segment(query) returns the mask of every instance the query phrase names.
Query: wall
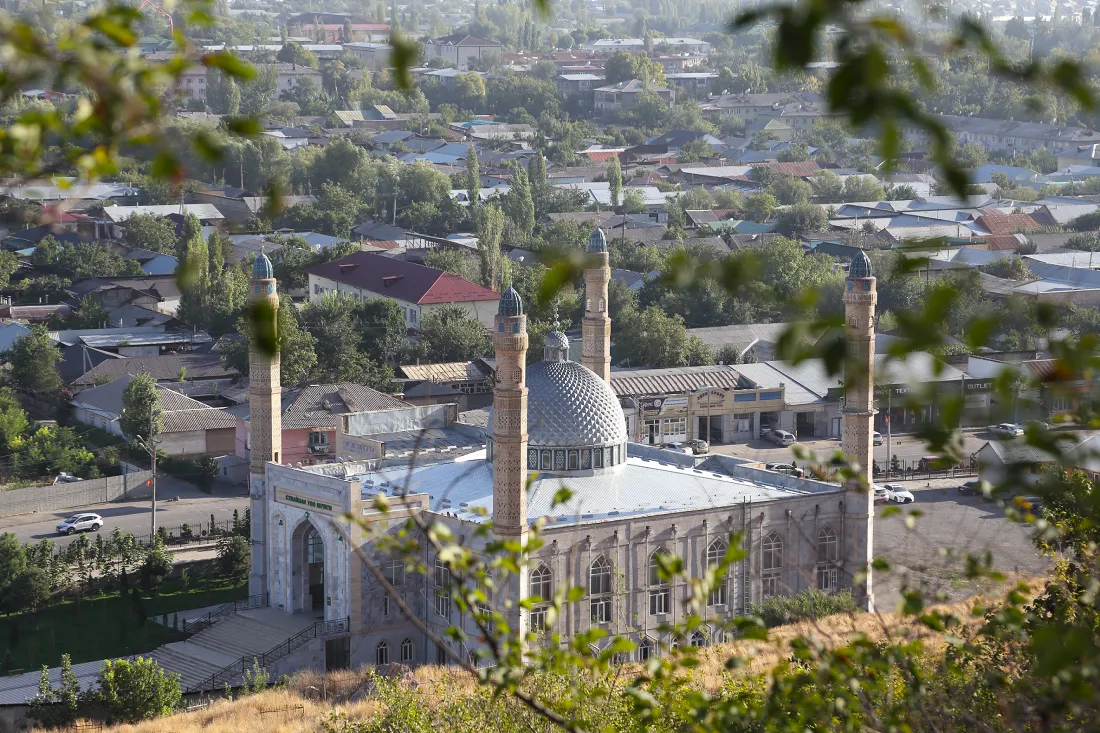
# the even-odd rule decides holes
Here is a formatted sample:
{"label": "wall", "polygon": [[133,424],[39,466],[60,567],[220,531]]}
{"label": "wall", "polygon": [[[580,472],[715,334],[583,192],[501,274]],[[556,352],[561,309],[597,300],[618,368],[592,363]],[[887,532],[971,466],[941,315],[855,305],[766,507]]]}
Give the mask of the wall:
{"label": "wall", "polygon": [[[309,459],[320,461],[327,460],[336,453],[336,430],[332,428],[319,428],[315,430],[308,428],[286,429],[282,430],[283,462],[293,464],[300,462],[304,463]],[[309,451],[309,437],[312,432],[328,432],[328,441],[329,451],[325,453],[314,454]]]}
{"label": "wall", "polygon": [[235,428],[223,428],[205,431],[205,452],[208,454],[231,454],[235,452]]}
{"label": "wall", "polygon": [[457,407],[451,404],[444,404],[393,410],[347,414],[344,418],[345,430],[338,429],[337,441],[339,442],[341,432],[350,436],[365,436],[414,430],[421,430],[448,426],[457,419]]}
{"label": "wall", "polygon": [[[159,450],[166,454],[173,456],[180,456],[201,455],[207,453],[206,431],[187,431],[183,432],[162,433],[158,436],[159,444]],[[232,452],[233,445],[231,443],[229,449],[225,452]]]}
{"label": "wall", "polygon": [[124,499],[142,498],[151,494],[151,488],[144,483],[152,478],[151,471],[141,471],[118,476],[50,486],[40,486],[4,491],[0,491],[0,517],[36,512],[48,512],[81,507]]}
{"label": "wall", "polygon": [[[485,301],[459,302],[451,304],[462,308],[471,317],[477,319],[485,328],[492,328],[495,317],[497,313],[498,300],[487,300]],[[440,309],[444,304],[431,304],[421,306],[421,319],[426,317],[434,311]]]}

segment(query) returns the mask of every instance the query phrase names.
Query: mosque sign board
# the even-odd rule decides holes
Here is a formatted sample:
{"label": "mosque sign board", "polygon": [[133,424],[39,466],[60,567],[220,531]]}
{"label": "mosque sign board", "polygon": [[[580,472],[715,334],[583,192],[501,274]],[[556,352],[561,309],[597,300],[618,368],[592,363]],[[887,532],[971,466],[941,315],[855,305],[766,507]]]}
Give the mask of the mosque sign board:
{"label": "mosque sign board", "polygon": [[334,516],[342,514],[344,508],[334,504],[327,500],[319,499],[301,495],[276,486],[275,495],[276,502],[300,508],[308,511]]}
{"label": "mosque sign board", "polygon": [[385,442],[361,437],[358,437],[353,440],[346,437],[342,441],[343,452],[357,459],[381,459],[385,457]]}

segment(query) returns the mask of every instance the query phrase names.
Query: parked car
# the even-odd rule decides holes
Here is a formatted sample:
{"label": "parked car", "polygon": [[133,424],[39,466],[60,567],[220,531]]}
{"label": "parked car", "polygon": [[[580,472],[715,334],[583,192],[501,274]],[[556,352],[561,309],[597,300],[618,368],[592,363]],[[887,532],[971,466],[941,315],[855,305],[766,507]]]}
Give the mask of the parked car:
{"label": "parked car", "polygon": [[876,503],[885,502],[890,492],[886,487],[879,485],[873,485],[873,501]]}
{"label": "parked car", "polygon": [[1024,435],[1024,430],[1020,425],[1013,423],[1003,423],[989,427],[990,432],[1001,438],[1014,438]]}
{"label": "parked car", "polygon": [[983,493],[980,480],[972,480],[972,481],[968,481],[958,486],[957,490],[960,495],[979,495]]}
{"label": "parked car", "polygon": [[62,472],[57,475],[53,481],[54,485],[79,482],[84,480],[76,476],[65,472]]}
{"label": "parked car", "polygon": [[878,431],[873,431],[873,445],[878,446],[883,444],[883,438],[882,434]]}
{"label": "parked car", "polygon": [[801,478],[805,477],[805,471],[793,464],[785,463],[769,463],[765,465],[765,469],[781,473],[783,473]]}
{"label": "parked car", "polygon": [[70,535],[80,532],[98,532],[102,527],[104,523],[100,515],[92,513],[80,513],[68,517],[56,526],[56,530],[59,534]]}
{"label": "parked car", "polygon": [[766,439],[781,447],[786,447],[792,445],[796,442],[795,436],[790,432],[783,430],[773,430],[762,436]]}
{"label": "parked car", "polygon": [[886,502],[891,503],[913,503],[915,499],[914,495],[908,490],[897,484],[888,484],[884,486],[888,491]]}
{"label": "parked car", "polygon": [[709,453],[709,445],[706,440],[698,439],[690,440],[683,443],[682,446],[689,449],[696,455]]}
{"label": "parked car", "polygon": [[676,453],[680,453],[690,455],[694,454],[691,448],[687,447],[683,444],[670,443],[662,445],[662,448]]}

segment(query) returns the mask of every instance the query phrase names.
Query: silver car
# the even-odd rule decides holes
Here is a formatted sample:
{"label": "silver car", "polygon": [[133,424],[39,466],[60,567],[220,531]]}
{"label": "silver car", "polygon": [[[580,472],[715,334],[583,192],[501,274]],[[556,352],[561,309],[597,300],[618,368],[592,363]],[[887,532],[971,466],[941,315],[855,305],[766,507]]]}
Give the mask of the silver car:
{"label": "silver car", "polygon": [[100,530],[104,523],[100,515],[92,513],[81,513],[68,517],[56,526],[57,534],[70,535],[80,532],[96,532]]}

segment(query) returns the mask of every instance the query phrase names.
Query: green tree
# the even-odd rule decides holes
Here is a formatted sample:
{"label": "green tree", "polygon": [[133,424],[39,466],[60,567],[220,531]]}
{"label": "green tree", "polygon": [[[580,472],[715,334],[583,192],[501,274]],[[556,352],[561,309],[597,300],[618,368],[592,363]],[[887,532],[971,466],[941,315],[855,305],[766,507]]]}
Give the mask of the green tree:
{"label": "green tree", "polygon": [[452,304],[446,304],[433,310],[422,318],[420,325],[420,336],[418,350],[421,360],[427,363],[438,363],[466,361],[488,355],[491,349],[484,327],[460,306]]}
{"label": "green tree", "polygon": [[505,226],[504,213],[495,204],[477,208],[475,215],[475,222],[478,241],[478,249],[481,283],[501,293],[506,269],[506,258],[500,246]]}
{"label": "green tree", "polygon": [[641,190],[636,188],[629,188],[624,191],[622,200],[621,211],[626,214],[637,213],[643,213],[647,210]]}
{"label": "green tree", "polygon": [[[700,138],[689,142],[682,146],[677,157],[677,162],[683,164],[695,162],[715,156],[715,150],[704,139]],[[677,129],[684,129],[677,126]]]}
{"label": "green tree", "polygon": [[767,193],[758,193],[750,195],[745,201],[744,210],[744,217],[750,221],[759,222],[765,222],[771,215],[777,204],[775,197]]}
{"label": "green tree", "polygon": [[480,179],[479,164],[476,147],[471,143],[467,149],[465,173],[465,186],[471,211],[480,203]]}
{"label": "green tree", "polygon": [[608,162],[607,171],[607,179],[609,183],[610,201],[612,208],[618,209],[620,203],[620,198],[623,186],[623,180],[620,162],[618,156],[612,156]]}
{"label": "green tree", "polygon": [[139,438],[147,444],[159,434],[163,427],[163,418],[161,412],[161,396],[155,380],[148,372],[141,372],[132,376],[123,393],[122,402],[122,410],[119,416],[119,426],[125,436],[132,441]]}
{"label": "green tree", "polygon": [[313,52],[294,42],[288,42],[276,53],[276,60],[282,63],[289,63],[303,66],[317,70],[319,64],[318,57]]}
{"label": "green tree", "polygon": [[517,165],[512,168],[510,191],[503,197],[502,210],[515,226],[522,239],[514,244],[521,245],[531,236],[535,225],[535,210],[531,187],[525,169]]}
{"label": "green tree", "polygon": [[775,218],[776,231],[786,236],[812,232],[826,231],[828,224],[828,216],[820,205],[804,202],[800,202],[779,211]]}
{"label": "green tree", "polygon": [[782,205],[803,204],[808,203],[813,195],[813,189],[810,184],[798,178],[791,176],[780,176],[768,186],[768,191],[774,196],[778,203]]}
{"label": "green tree", "polygon": [[111,724],[137,723],[141,721],[170,714],[176,710],[182,698],[178,675],[166,674],[155,660],[139,657],[132,661],[121,659],[115,661],[107,660],[99,674],[96,688],[86,695],[87,703],[98,715]]}
{"label": "green tree", "polygon": [[5,453],[11,452],[16,444],[28,431],[30,423],[15,394],[9,388],[0,388],[0,448],[5,449]]}
{"label": "green tree", "polygon": [[0,288],[6,288],[9,284],[11,276],[16,272],[19,266],[19,258],[13,253],[5,250],[0,252]]}
{"label": "green tree", "polygon": [[422,263],[428,267],[453,273],[470,281],[476,281],[479,277],[473,262],[460,251],[441,248],[435,248],[424,257]]}
{"label": "green tree", "polygon": [[311,301],[300,311],[302,328],[312,335],[317,364],[310,374],[320,382],[330,383],[350,381],[383,391],[393,391],[393,373],[389,367],[370,357],[365,351],[361,321],[362,305],[344,294],[330,293],[317,300]]}
{"label": "green tree", "polygon": [[46,395],[56,392],[63,384],[57,365],[61,358],[57,345],[49,335],[49,331],[44,325],[35,324],[30,327],[30,332],[15,342],[7,355],[7,360],[11,366],[11,379],[14,386],[32,393]]}
{"label": "green tree", "polygon": [[[280,381],[283,386],[294,387],[303,384],[316,367],[315,339],[312,334],[303,329],[297,308],[286,294],[282,294],[276,321],[277,340],[280,357]],[[249,343],[253,336],[254,330],[251,318],[242,315],[237,322],[237,331],[243,338],[229,343],[222,351],[222,360],[241,374],[247,374],[249,369]]]}
{"label": "green tree", "polygon": [[638,78],[638,64],[636,56],[621,50],[615,52],[604,64],[605,83],[610,85]]}
{"label": "green tree", "polygon": [[236,584],[242,583],[247,579],[251,566],[251,548],[247,539],[239,535],[232,535],[222,539],[219,543],[217,557],[219,569],[223,577]]}
{"label": "green tree", "polygon": [[627,312],[615,342],[621,353],[621,361],[633,367],[663,368],[688,365],[688,339],[683,320],[679,315],[669,315],[655,305],[644,310]]}
{"label": "green tree", "polygon": [[141,248],[164,253],[175,254],[177,241],[177,235],[176,230],[170,220],[150,214],[134,214],[127,218],[123,226],[122,241],[130,247]]}

